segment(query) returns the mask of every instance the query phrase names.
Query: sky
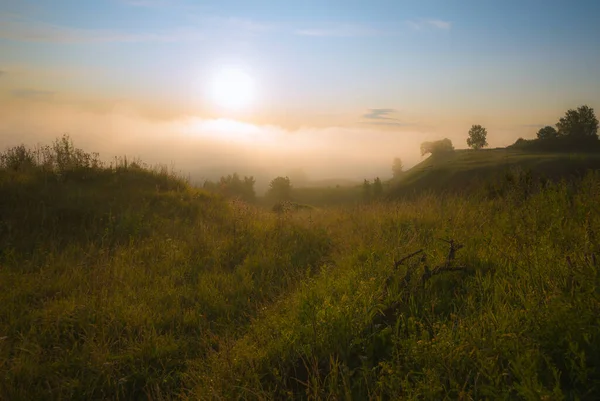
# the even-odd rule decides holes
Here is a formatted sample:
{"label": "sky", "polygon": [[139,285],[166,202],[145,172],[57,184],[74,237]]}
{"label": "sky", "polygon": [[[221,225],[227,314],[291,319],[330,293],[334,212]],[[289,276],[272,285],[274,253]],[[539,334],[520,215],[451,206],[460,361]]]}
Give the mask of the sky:
{"label": "sky", "polygon": [[[400,155],[408,166],[420,161],[419,143],[449,137],[457,148],[465,148],[468,129],[475,123],[487,128],[490,147],[507,146],[520,137],[531,138],[541,126],[555,124],[566,110],[584,104],[600,108],[600,1],[518,0],[493,1],[455,0],[301,0],[222,0],[218,1],[166,0],[0,0],[0,148],[22,143],[46,142],[68,132],[77,144],[111,155],[126,154],[153,162],[172,163],[187,171],[242,168],[285,173],[285,169],[304,168],[312,178],[361,178],[370,174],[391,175],[391,159]],[[216,91],[233,101],[244,93],[235,92],[244,82],[223,86],[224,71],[241,71],[252,89],[243,107],[220,104]]]}

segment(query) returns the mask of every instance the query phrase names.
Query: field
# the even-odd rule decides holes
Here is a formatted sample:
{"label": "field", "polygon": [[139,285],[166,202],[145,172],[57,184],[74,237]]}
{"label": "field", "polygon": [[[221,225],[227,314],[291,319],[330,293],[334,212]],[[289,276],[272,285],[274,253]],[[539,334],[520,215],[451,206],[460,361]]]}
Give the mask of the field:
{"label": "field", "polygon": [[[458,399],[591,400],[600,399],[600,172],[588,172],[584,177],[545,183],[518,172],[471,195],[422,193],[409,199],[280,213],[219,197],[192,187],[164,169],[148,169],[122,162],[103,167],[68,146],[46,152],[43,164],[24,157],[17,166],[4,162],[0,177],[0,400],[57,399],[157,399],[394,399],[423,400]],[[430,159],[406,174],[404,186],[417,174],[437,168]],[[467,171],[470,154],[466,154],[450,171]],[[531,157],[531,165],[543,165],[545,156]],[[506,153],[501,159],[524,158]],[[491,167],[501,160],[488,158]]]}

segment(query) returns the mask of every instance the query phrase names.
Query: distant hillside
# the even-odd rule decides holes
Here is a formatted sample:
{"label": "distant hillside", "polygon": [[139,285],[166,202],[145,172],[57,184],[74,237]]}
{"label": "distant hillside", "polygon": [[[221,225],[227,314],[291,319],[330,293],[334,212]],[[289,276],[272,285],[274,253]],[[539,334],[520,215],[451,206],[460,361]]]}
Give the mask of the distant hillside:
{"label": "distant hillside", "polygon": [[458,150],[449,153],[433,155],[406,172],[400,179],[393,182],[390,192],[390,197],[395,198],[425,191],[444,192],[460,192],[476,186],[483,181],[495,179],[508,170],[517,169],[531,171],[534,176],[542,176],[552,179],[580,175],[586,171],[600,169],[600,154],[582,153],[552,153],[536,152],[506,148],[479,150]]}

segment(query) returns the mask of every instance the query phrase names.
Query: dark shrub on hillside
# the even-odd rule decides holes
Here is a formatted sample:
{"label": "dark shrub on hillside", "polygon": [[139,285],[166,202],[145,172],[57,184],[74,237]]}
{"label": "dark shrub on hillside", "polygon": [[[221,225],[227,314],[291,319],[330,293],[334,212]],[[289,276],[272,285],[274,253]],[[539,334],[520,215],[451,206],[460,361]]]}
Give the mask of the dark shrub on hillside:
{"label": "dark shrub on hillside", "polygon": [[600,152],[600,140],[595,136],[583,137],[558,136],[560,137],[554,137],[542,139],[537,139],[527,140],[520,138],[512,145],[508,146],[508,148],[525,150],[530,151],[561,152]]}
{"label": "dark shrub on hillside", "polygon": [[454,151],[453,145],[450,139],[446,138],[441,140],[430,142],[423,142],[421,145],[421,155],[423,156],[429,153],[433,154],[431,155],[441,154]]}

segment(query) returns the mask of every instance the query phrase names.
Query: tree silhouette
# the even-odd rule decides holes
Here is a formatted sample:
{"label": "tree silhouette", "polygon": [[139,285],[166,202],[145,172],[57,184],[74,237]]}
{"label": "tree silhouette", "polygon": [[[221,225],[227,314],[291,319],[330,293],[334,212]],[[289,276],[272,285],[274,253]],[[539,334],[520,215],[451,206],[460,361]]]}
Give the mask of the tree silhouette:
{"label": "tree silhouette", "polygon": [[541,140],[550,139],[558,137],[558,133],[556,129],[551,126],[547,126],[542,128],[537,132],[537,138]]}
{"label": "tree silhouette", "polygon": [[277,201],[285,201],[291,199],[291,192],[292,188],[290,180],[287,176],[283,177],[279,176],[281,177],[277,177],[270,182],[269,188],[267,192],[267,197]]}
{"label": "tree silhouette", "polygon": [[423,142],[421,145],[421,155],[423,156],[429,153],[433,155],[448,152],[450,152],[454,150],[452,143],[449,138],[444,138],[446,139],[430,142]]}
{"label": "tree silhouette", "polygon": [[487,135],[487,130],[480,125],[473,125],[469,131],[469,136],[467,139],[467,145],[473,149],[478,150],[484,147],[488,146],[487,139],[486,141]]}
{"label": "tree silhouette", "polygon": [[376,199],[381,199],[382,195],[383,195],[383,186],[381,181],[379,177],[376,177],[373,182],[373,198]]}
{"label": "tree silhouette", "polygon": [[369,180],[365,179],[364,180],[362,187],[362,191],[363,201],[366,202],[370,202],[372,196],[371,191],[371,184]]}
{"label": "tree silhouette", "polygon": [[595,115],[594,110],[586,105],[584,105],[577,108],[577,110],[569,109],[556,125],[558,129],[558,134],[561,136],[566,136],[582,138],[589,137],[597,137],[598,128],[599,122]]}
{"label": "tree silhouette", "polygon": [[392,168],[393,177],[396,178],[400,177],[402,175],[404,166],[402,161],[400,158],[396,157],[393,161]]}
{"label": "tree silhouette", "polygon": [[255,180],[253,176],[244,176],[243,181],[237,173],[233,173],[232,175],[222,176],[217,183],[207,180],[203,183],[203,188],[209,191],[218,193],[226,197],[243,199],[244,201],[251,202],[255,201],[255,189],[254,191]]}

